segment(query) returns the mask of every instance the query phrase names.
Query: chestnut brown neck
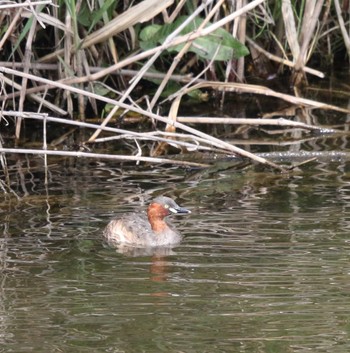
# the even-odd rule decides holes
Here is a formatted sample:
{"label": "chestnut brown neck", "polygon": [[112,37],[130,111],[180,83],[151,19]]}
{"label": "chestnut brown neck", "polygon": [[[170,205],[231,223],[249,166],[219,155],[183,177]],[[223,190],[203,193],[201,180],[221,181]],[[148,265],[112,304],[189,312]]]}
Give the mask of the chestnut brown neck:
{"label": "chestnut brown neck", "polygon": [[157,204],[158,203],[153,203],[148,207],[147,216],[148,214],[148,219],[154,232],[157,233],[161,232],[168,228],[168,226],[164,219],[168,214],[169,216],[169,211],[161,205]]}

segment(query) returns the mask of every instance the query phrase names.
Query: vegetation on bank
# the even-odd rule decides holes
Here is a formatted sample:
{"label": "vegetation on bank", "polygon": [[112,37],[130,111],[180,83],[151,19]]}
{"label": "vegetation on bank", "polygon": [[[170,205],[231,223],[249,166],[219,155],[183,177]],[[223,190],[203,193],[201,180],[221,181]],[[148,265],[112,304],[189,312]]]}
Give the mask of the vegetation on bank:
{"label": "vegetation on bank", "polygon": [[[42,119],[44,124],[55,116],[71,119],[81,127],[88,116],[99,117],[100,122],[91,126],[91,136],[81,146],[107,140],[99,135],[108,129],[108,139],[133,139],[139,160],[162,162],[159,156],[165,154],[170,144],[181,150],[212,150],[239,154],[280,170],[284,168],[189,126],[185,119],[180,122],[177,112],[185,94],[197,100],[206,99],[206,93],[220,92],[221,105],[225,103],[225,92],[247,93],[277,97],[290,103],[304,107],[338,110],[348,112],[347,108],[336,107],[252,84],[252,77],[260,77],[266,81],[279,75],[287,75],[291,87],[298,88],[307,84],[309,76],[324,77],[323,71],[340,62],[349,64],[350,51],[349,24],[349,2],[337,0],[290,1],[242,0],[235,1],[209,0],[202,2],[195,0],[146,0],[129,3],[115,0],[82,1],[78,0],[33,0],[24,2],[0,4],[0,63],[1,99],[3,119],[13,119],[16,123],[15,134],[18,143],[24,119]],[[111,119],[124,117],[130,111],[141,117],[165,123],[166,127],[138,132],[110,127]],[[139,140],[157,141],[157,146],[146,153],[139,146]],[[43,151],[49,148],[43,126]],[[167,115],[159,114],[159,107],[169,107]],[[11,151],[5,146],[0,146],[3,153]],[[58,123],[65,124],[67,120],[62,120]],[[20,151],[18,144],[14,150]],[[119,156],[121,160],[128,156]]]}

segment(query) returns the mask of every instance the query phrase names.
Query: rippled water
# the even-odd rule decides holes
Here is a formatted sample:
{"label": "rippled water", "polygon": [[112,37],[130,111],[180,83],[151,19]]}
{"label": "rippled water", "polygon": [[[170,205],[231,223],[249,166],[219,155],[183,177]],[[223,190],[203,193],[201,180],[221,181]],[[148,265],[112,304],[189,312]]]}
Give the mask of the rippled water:
{"label": "rippled water", "polygon": [[[0,292],[0,352],[250,352],[350,352],[350,254],[349,165],[343,162],[326,165],[314,163],[291,175],[280,175],[270,171],[260,172],[248,169],[244,172],[225,171],[205,178],[201,174],[175,168],[130,168],[79,161],[79,165],[60,167],[54,165],[50,168],[48,188],[44,185],[42,171],[19,174],[16,192],[23,197],[19,200],[12,196],[1,196],[1,215],[2,235],[0,242],[1,283]],[[103,244],[100,238],[102,229],[114,214],[143,207],[152,197],[165,193],[193,211],[191,215],[172,219],[185,236],[183,243],[166,256],[146,255],[127,256]]]}

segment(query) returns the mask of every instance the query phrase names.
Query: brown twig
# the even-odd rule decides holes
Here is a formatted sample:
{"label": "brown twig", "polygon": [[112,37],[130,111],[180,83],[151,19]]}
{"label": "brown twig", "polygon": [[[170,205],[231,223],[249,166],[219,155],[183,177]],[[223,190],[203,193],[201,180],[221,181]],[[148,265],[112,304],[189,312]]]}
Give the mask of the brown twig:
{"label": "brown twig", "polygon": [[292,121],[283,118],[273,119],[265,119],[243,118],[238,118],[216,117],[202,117],[177,117],[177,121],[184,123],[209,124],[222,124],[247,125],[262,126],[266,125],[273,126],[282,126],[299,128],[308,130],[313,131],[321,131],[323,130],[329,133],[336,132],[335,130],[311,125],[300,122]]}
{"label": "brown twig", "polygon": [[47,150],[33,149],[7,148],[0,148],[0,153],[28,154],[43,155],[50,155],[70,157],[77,157],[105,159],[124,161],[147,162],[152,163],[167,164],[171,164],[183,166],[200,167],[208,167],[208,164],[196,163],[194,162],[182,161],[164,158],[157,158],[142,156],[116,155],[107,154],[103,154],[84,152],[76,151],[78,152],[68,151]]}

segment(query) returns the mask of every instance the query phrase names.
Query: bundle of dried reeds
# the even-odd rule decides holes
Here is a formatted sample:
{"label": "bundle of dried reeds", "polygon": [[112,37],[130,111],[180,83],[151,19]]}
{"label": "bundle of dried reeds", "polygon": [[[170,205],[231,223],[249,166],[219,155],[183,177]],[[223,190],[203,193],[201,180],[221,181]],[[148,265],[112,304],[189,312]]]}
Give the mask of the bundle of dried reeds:
{"label": "bundle of dried reeds", "polygon": [[[98,126],[90,127],[94,129],[86,143],[107,140],[98,138],[102,131],[115,132],[115,138],[151,139],[163,144],[181,145],[189,149],[216,149],[228,153],[234,153],[283,171],[284,168],[187,125],[195,120],[178,119],[178,110],[183,95],[202,89],[209,89],[221,92],[234,92],[273,96],[298,106],[350,112],[346,109],[274,91],[266,87],[234,82],[245,80],[245,57],[248,53],[245,42],[268,59],[292,68],[294,82],[300,84],[306,73],[323,77],[323,73],[306,66],[308,59],[317,46],[317,40],[322,37],[321,28],[326,25],[332,4],[321,0],[305,2],[305,8],[288,1],[276,2],[274,10],[283,15],[272,15],[272,5],[264,0],[237,1],[234,6],[223,1],[206,0],[194,8],[190,2],[181,0],[175,5],[174,1],[144,0],[126,9],[121,8],[117,1],[96,2],[97,10],[89,7],[88,2],[62,0],[59,8],[55,1],[33,1],[14,4],[10,3],[0,6],[0,24],[4,25],[3,35],[0,41],[0,70],[2,111],[4,116],[11,116],[16,118],[16,138],[20,138],[22,119],[29,118],[26,105],[29,100],[33,101],[38,110],[30,118],[48,120],[49,116],[39,114],[44,109],[57,115],[80,119],[75,124],[85,126],[81,121],[85,119],[87,101],[95,115],[101,116],[101,103],[113,105],[111,110]],[[166,132],[145,133],[139,134],[129,130],[108,130],[108,124],[120,108],[167,124]],[[278,18],[282,20],[285,32],[276,36],[271,29],[265,31],[278,44],[275,53],[259,44],[262,28],[272,28]],[[135,102],[139,95],[134,94],[142,85],[142,81],[158,79],[157,88],[146,106],[140,108]],[[182,82],[182,86],[160,103],[160,99],[171,81]],[[339,3],[335,1],[335,10],[347,49],[349,41],[344,29]],[[157,106],[167,100],[171,103],[168,116],[154,113]],[[144,160],[165,163],[165,159],[145,156],[141,150],[139,157],[130,157],[129,160]],[[284,123],[295,128],[320,129],[309,125]],[[209,118],[211,123],[228,124],[228,120]],[[2,153],[15,151],[1,146]],[[66,119],[55,121],[68,125]],[[291,55],[287,54],[285,42],[289,47]],[[76,153],[89,157],[93,155],[80,152]],[[44,148],[40,153],[53,153]],[[128,156],[115,156],[121,160]],[[321,26],[317,25],[322,14]],[[178,134],[175,129],[186,133]],[[19,153],[26,150],[14,149]],[[296,10],[302,16],[296,17]],[[156,67],[162,71],[154,72]],[[114,98],[108,97],[111,92]]]}

